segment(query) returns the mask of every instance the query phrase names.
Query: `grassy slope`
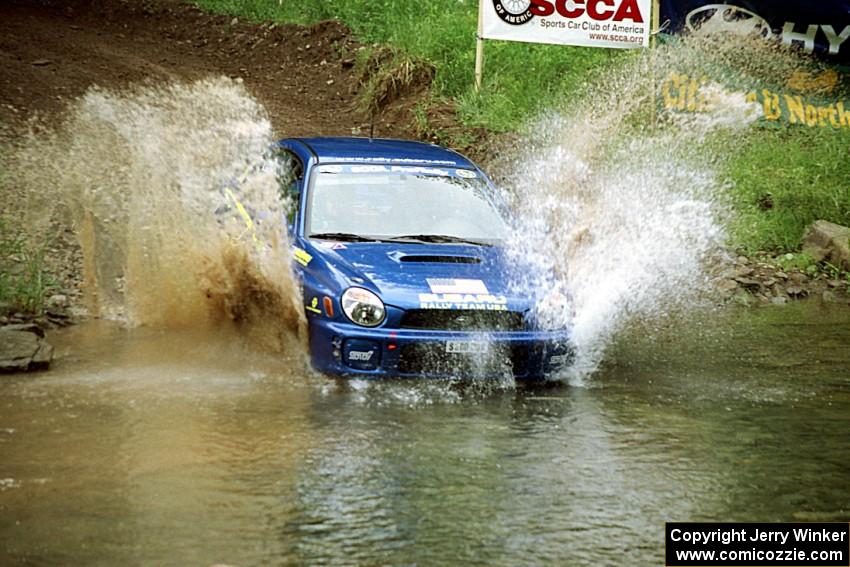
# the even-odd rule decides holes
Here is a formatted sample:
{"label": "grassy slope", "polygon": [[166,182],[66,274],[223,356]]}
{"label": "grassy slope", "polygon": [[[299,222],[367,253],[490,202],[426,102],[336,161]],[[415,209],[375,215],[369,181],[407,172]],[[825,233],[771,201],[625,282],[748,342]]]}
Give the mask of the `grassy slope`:
{"label": "grassy slope", "polygon": [[845,129],[788,127],[781,128],[763,127],[753,129],[743,146],[743,150],[732,157],[727,169],[733,184],[737,218],[734,237],[738,244],[747,251],[763,249],[785,251],[798,249],[804,228],[816,220],[825,219],[850,227],[850,133]]}
{"label": "grassy slope", "polygon": [[[457,100],[462,121],[469,125],[482,126],[497,132],[516,131],[535,112],[555,99],[565,97],[591,78],[593,70],[629,55],[620,51],[488,41],[486,50],[485,87],[479,95],[472,89],[477,17],[477,0],[304,0],[195,0],[198,5],[213,11],[239,15],[256,21],[267,20],[306,23],[335,18],[347,23],[362,41],[394,45],[434,63],[437,70],[435,96]],[[735,244],[744,251],[766,250],[785,251],[798,247],[804,228],[818,217],[850,226],[850,159],[847,130],[788,128],[755,128],[745,140],[736,140],[737,150],[728,163],[728,175],[735,189],[733,198],[738,214],[734,232]]]}

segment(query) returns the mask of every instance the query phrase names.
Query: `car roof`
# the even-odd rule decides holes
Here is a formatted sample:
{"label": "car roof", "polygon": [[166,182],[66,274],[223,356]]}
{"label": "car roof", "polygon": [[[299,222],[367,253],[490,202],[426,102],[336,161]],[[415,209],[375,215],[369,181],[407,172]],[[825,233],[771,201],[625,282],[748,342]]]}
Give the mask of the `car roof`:
{"label": "car roof", "polygon": [[469,160],[456,152],[434,144],[406,140],[352,137],[313,137],[296,139],[307,146],[317,158],[318,163],[411,163],[429,165],[453,166],[467,168],[475,167]]}

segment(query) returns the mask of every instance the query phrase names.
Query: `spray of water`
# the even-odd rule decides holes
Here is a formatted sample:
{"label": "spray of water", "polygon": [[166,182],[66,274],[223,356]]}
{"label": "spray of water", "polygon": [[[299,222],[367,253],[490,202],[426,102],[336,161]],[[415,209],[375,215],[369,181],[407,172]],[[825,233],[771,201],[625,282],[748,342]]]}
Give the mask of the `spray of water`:
{"label": "spray of water", "polygon": [[270,149],[274,140],[271,125],[260,105],[239,84],[223,78],[187,84],[148,86],[120,93],[94,88],[71,104],[57,127],[46,127],[36,121],[5,156],[4,182],[19,194],[29,226],[49,230],[57,223],[71,223],[83,252],[85,285],[91,316],[122,319],[131,325],[202,328],[233,322],[277,348],[304,335],[300,295],[291,274],[284,207],[277,179],[283,174]]}
{"label": "spray of water", "polygon": [[[517,285],[527,290],[545,288],[569,301],[551,324],[571,326],[578,359],[566,378],[577,384],[597,368],[608,345],[619,330],[634,320],[659,317],[689,307],[713,287],[707,266],[724,257],[725,184],[717,169],[718,147],[707,148],[706,141],[721,130],[745,129],[761,114],[757,105],[747,101],[745,93],[770,77],[787,76],[791,67],[804,65],[798,59],[749,38],[696,37],[635,56],[609,73],[560,110],[548,112],[533,124],[509,173],[510,196],[521,220],[513,252],[539,269],[517,276]],[[721,82],[703,81],[699,113],[667,115],[660,108],[662,78],[672,71],[712,77]],[[544,302],[548,320],[553,318],[552,302]]]}

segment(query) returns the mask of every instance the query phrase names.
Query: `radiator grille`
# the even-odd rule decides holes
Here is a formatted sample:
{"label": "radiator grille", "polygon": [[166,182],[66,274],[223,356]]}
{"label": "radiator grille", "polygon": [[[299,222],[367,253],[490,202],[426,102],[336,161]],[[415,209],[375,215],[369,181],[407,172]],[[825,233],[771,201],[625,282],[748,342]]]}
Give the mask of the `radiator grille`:
{"label": "radiator grille", "polygon": [[412,329],[431,329],[435,330],[495,332],[506,331],[519,331],[524,329],[524,319],[522,313],[509,311],[450,310],[432,309],[408,310],[402,319],[401,327]]}

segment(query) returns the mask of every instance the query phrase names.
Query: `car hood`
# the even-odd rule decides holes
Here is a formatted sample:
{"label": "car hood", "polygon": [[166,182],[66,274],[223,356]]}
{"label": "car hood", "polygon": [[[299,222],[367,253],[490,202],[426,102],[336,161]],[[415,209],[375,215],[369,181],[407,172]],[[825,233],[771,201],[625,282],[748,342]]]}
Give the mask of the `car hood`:
{"label": "car hood", "polygon": [[511,275],[516,269],[507,257],[504,248],[454,244],[382,243],[341,243],[323,242],[313,247],[319,256],[344,274],[351,284],[374,288],[386,304],[405,309],[425,308],[438,309],[470,309],[524,311],[530,307],[532,300],[528,295],[511,289]]}

